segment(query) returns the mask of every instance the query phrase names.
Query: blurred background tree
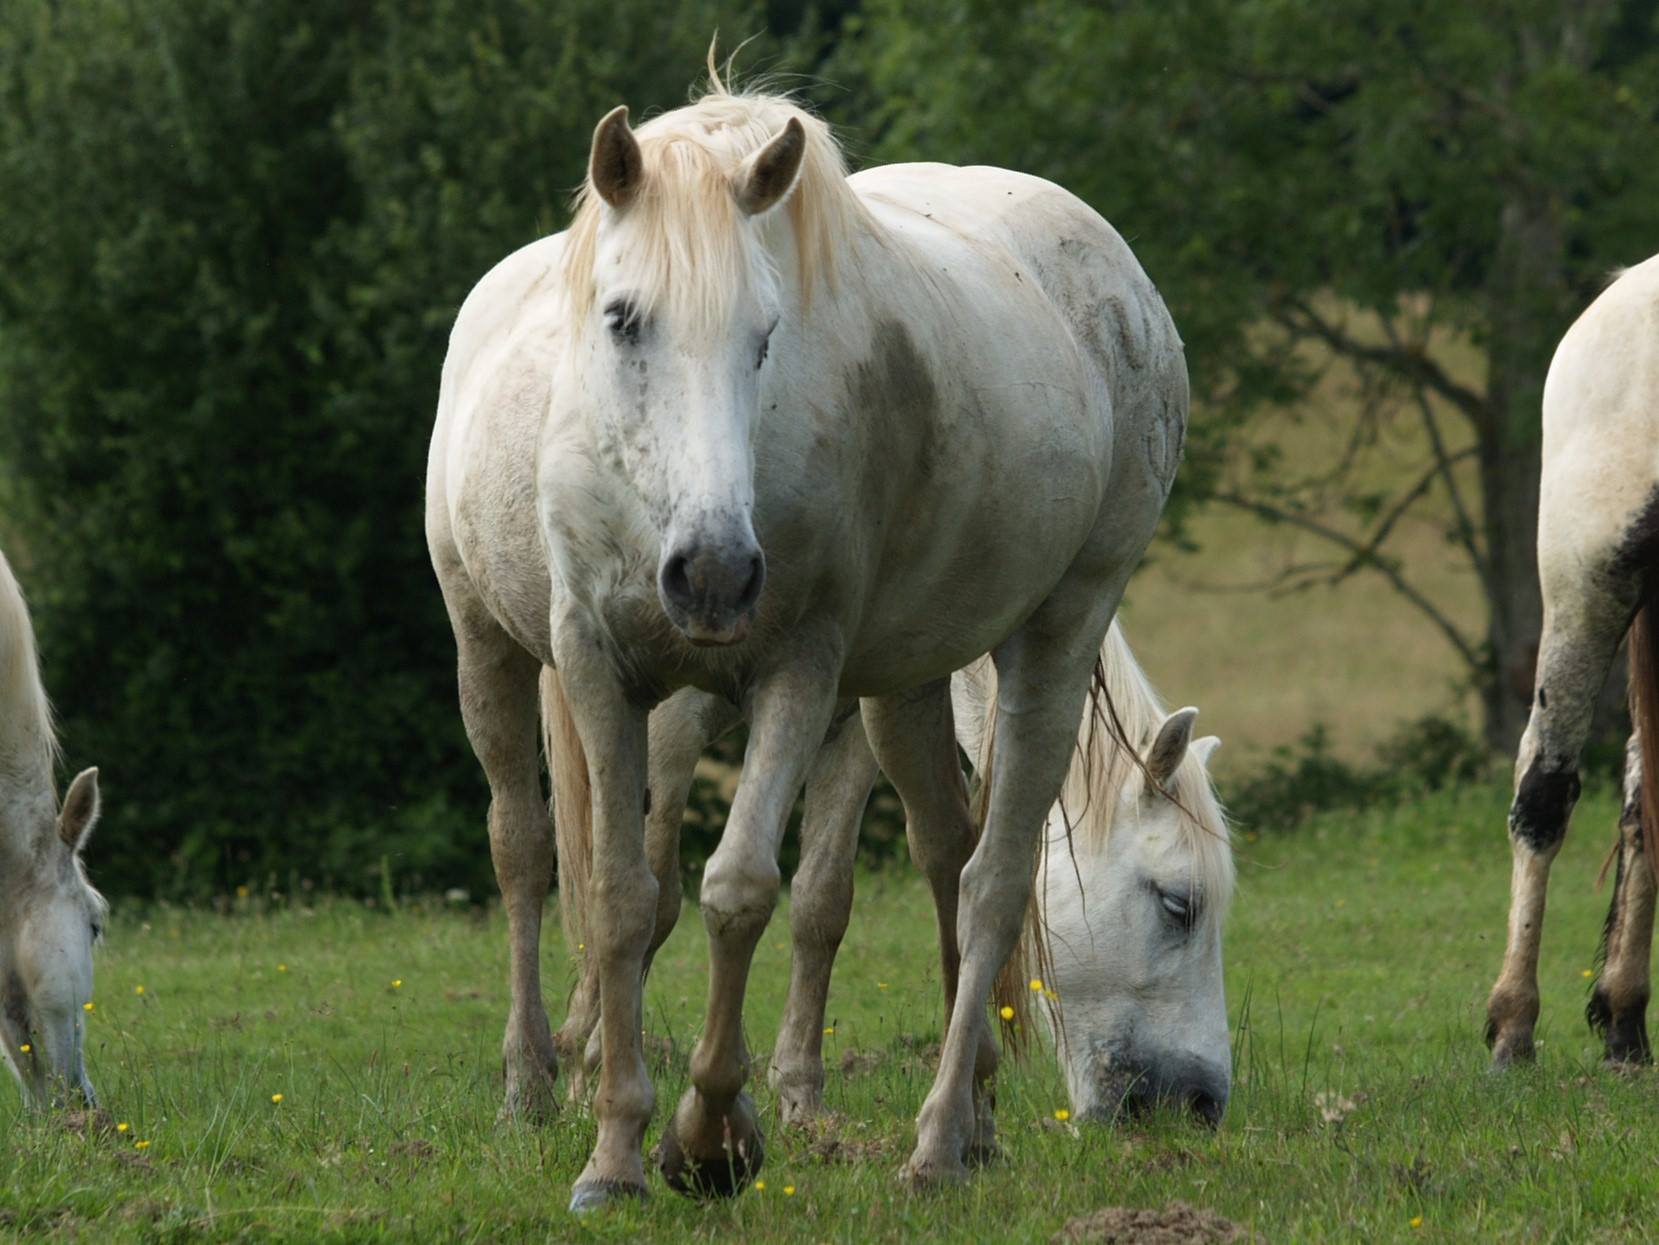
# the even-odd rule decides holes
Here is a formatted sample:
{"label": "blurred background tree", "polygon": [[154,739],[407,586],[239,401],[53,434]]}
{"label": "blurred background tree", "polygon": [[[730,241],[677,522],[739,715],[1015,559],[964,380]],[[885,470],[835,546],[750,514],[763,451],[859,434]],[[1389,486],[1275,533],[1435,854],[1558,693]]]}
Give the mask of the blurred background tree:
{"label": "blurred background tree", "polygon": [[[907,0],[646,5],[636,0],[382,0],[347,6],[220,0],[12,0],[0,8],[0,534],[29,589],[71,760],[103,765],[112,816],[98,847],[99,879],[116,891],[187,894],[265,876],[371,888],[384,867],[408,884],[489,887],[482,784],[455,711],[452,648],[419,523],[424,458],[448,326],[471,283],[509,250],[562,226],[595,119],[620,100],[640,114],[684,101],[712,32],[771,33],[744,57],[809,92],[864,162],[919,158],[1003,164],[1045,175],[1082,194],[1127,234],[1182,325],[1195,382],[1195,422],[1164,549],[1189,542],[1203,514],[1229,508],[1315,533],[1331,555],[1289,559],[1260,585],[1282,592],[1376,576],[1397,590],[1478,691],[1487,742],[1509,748],[1524,717],[1540,608],[1532,569],[1539,387],[1555,341],[1614,265],[1659,251],[1659,59],[1655,0],[1491,0],[1476,7],[1396,0],[1138,2]],[[1476,609],[1449,603],[1398,542],[1412,520],[1433,522],[1478,585]],[[1381,475],[1365,465],[1380,440],[1408,425],[1417,462]],[[706,790],[698,821],[705,846],[720,802]],[[1281,765],[1267,776],[1293,788],[1301,771]],[[1193,671],[1158,671],[1175,691]]]}

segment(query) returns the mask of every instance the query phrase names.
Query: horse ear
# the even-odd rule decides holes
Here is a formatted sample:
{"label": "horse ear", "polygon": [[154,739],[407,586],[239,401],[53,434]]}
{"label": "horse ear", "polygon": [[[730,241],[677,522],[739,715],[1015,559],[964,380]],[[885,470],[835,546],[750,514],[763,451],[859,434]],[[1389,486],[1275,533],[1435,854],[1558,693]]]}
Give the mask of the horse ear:
{"label": "horse ear", "polygon": [[1200,764],[1207,768],[1214,753],[1221,747],[1222,741],[1218,736],[1211,735],[1195,740],[1190,746],[1190,751],[1195,754]]}
{"label": "horse ear", "polygon": [[737,173],[734,184],[738,205],[743,212],[752,216],[765,212],[786,198],[795,185],[803,160],[806,144],[805,130],[798,118],[791,116],[781,132],[747,160]]}
{"label": "horse ear", "polygon": [[73,780],[66,794],[58,818],[58,833],[63,842],[73,851],[78,852],[83,848],[100,814],[101,804],[98,780],[99,772],[95,767],[83,771]]}
{"label": "horse ear", "polygon": [[614,109],[600,121],[594,132],[589,168],[589,182],[605,202],[615,209],[624,209],[634,200],[643,181],[643,158],[638,144],[628,124],[628,108],[624,104]]}
{"label": "horse ear", "polygon": [[1146,757],[1146,767],[1155,784],[1162,788],[1174,773],[1187,752],[1198,711],[1195,707],[1185,707],[1169,715],[1162,724]]}

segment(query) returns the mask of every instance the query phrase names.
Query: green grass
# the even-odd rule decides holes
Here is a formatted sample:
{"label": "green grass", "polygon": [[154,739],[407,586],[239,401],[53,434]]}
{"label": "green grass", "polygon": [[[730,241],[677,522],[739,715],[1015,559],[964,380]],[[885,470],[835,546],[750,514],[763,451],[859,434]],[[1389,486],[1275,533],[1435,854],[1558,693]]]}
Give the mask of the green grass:
{"label": "green grass", "polygon": [[[1218,1134],[1166,1119],[1129,1131],[1071,1130],[1052,1121],[1063,1090],[1046,1057],[1003,1077],[998,1114],[1007,1157],[960,1190],[911,1197],[895,1181],[930,1074],[924,1050],[939,1032],[938,982],[925,890],[906,868],[864,879],[832,999],[830,1099],[838,1121],[813,1137],[770,1130],[766,1188],[725,1205],[695,1206],[655,1183],[648,1203],[578,1222],[562,1209],[592,1137],[592,1121],[574,1110],[549,1129],[496,1125],[499,1035],[506,1007],[502,921],[497,913],[408,906],[394,914],[338,903],[268,907],[243,899],[228,912],[118,911],[99,969],[90,1066],[108,1107],[130,1130],[89,1136],[19,1114],[9,1081],[1,1091],[0,1233],[28,1239],[165,1240],[1045,1240],[1068,1218],[1105,1205],[1160,1206],[1174,1197],[1218,1211],[1274,1240],[1625,1240],[1653,1238],[1659,1204],[1653,1073],[1626,1078],[1601,1068],[1580,1012],[1604,899],[1590,885],[1615,812],[1607,792],[1586,797],[1557,872],[1544,955],[1540,1066],[1498,1078],[1488,1074],[1479,1037],[1482,1000],[1500,957],[1507,874],[1503,792],[1480,787],[1393,811],[1326,817],[1296,835],[1241,843],[1241,891],[1228,931],[1228,970],[1238,1069],[1235,1097]],[[660,1124],[685,1082],[685,1054],[700,1017],[704,949],[691,909],[659,965],[647,1001]],[[767,1048],[782,1004],[788,936],[780,918],[761,945],[748,1013],[753,1046]],[[1323,1122],[1315,1098],[1330,1092],[1354,1104],[1340,1125]],[[548,946],[553,989],[566,977],[561,949]],[[870,1056],[851,1073],[837,1070],[848,1051]]]}

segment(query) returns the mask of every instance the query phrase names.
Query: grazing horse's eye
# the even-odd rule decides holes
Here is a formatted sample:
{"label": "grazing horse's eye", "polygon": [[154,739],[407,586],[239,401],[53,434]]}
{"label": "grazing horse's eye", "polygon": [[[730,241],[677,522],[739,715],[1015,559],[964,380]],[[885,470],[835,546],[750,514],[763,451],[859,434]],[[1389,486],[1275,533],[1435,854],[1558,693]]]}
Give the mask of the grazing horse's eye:
{"label": "grazing horse's eye", "polygon": [[91,935],[94,942],[99,941],[103,935],[103,928],[100,924],[94,923],[91,926]]}
{"label": "grazing horse's eye", "polygon": [[636,345],[639,340],[642,324],[638,309],[631,301],[619,300],[607,305],[604,312],[606,324],[614,339],[625,345]]}
{"label": "grazing horse's eye", "polygon": [[765,364],[768,356],[770,339],[776,328],[776,321],[767,331],[761,341],[755,366],[757,371]]}

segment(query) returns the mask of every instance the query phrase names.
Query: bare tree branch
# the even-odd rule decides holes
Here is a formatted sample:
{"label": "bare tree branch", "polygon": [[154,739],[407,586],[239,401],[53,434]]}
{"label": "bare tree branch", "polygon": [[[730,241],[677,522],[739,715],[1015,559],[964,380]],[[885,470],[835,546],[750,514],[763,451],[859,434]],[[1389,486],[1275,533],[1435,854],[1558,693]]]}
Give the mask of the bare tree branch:
{"label": "bare tree branch", "polygon": [[1293,314],[1279,311],[1273,317],[1287,329],[1316,337],[1333,350],[1350,358],[1388,368],[1436,392],[1458,409],[1478,427],[1490,426],[1494,414],[1484,395],[1456,381],[1425,352],[1396,345],[1376,346],[1363,343],[1300,300],[1290,300],[1286,304]]}
{"label": "bare tree branch", "polygon": [[1361,542],[1335,528],[1307,516],[1234,493],[1217,491],[1211,499],[1255,514],[1270,521],[1286,523],[1317,535],[1344,548],[1380,574],[1439,629],[1471,669],[1477,671],[1483,669],[1483,663],[1475,647],[1465,638],[1452,621],[1419,590],[1405,579],[1396,569]]}
{"label": "bare tree branch", "polygon": [[[1330,581],[1333,585],[1347,578],[1357,570],[1373,563],[1380,555],[1381,548],[1399,520],[1417,500],[1426,494],[1448,465],[1448,461],[1438,456],[1426,473],[1399,498],[1368,537]],[[1468,447],[1452,456],[1449,463],[1473,456],[1475,447]]]}

